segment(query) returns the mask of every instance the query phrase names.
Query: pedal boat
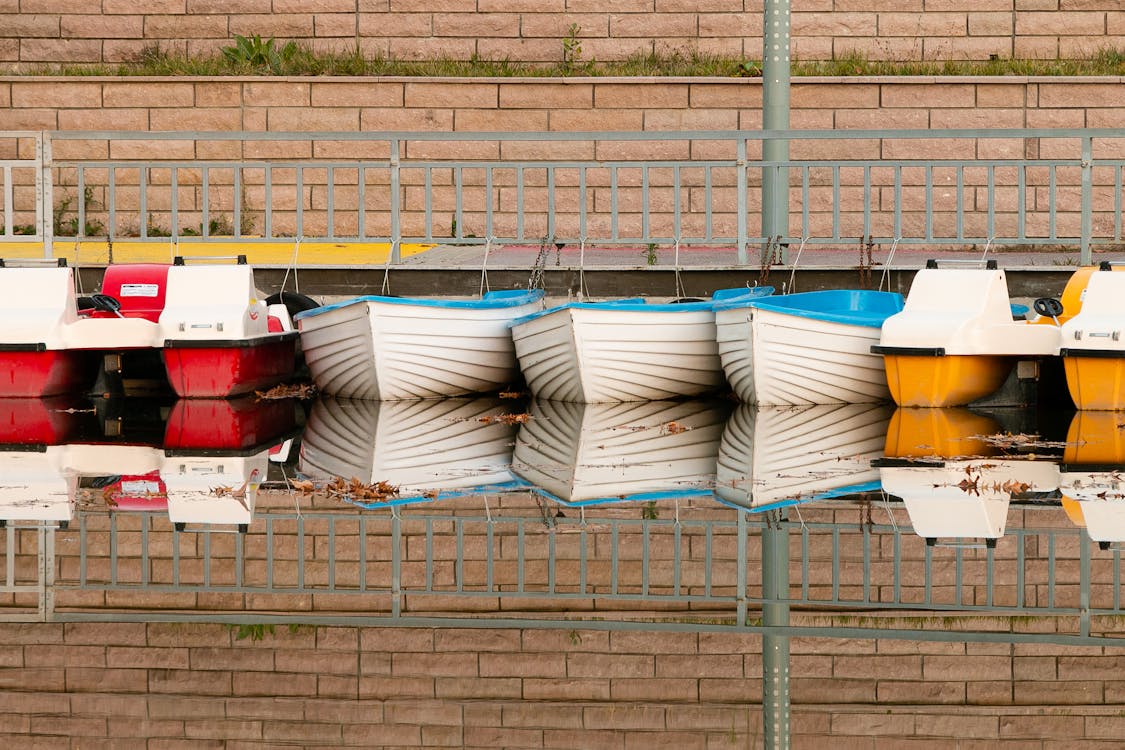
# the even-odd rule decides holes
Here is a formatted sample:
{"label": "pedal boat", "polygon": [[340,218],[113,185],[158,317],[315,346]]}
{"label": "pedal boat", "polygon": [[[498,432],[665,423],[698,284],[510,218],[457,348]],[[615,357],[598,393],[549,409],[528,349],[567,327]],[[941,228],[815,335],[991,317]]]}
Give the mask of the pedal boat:
{"label": "pedal boat", "polygon": [[1073,523],[1086,529],[1089,539],[1105,550],[1125,543],[1125,434],[1120,427],[1121,416],[1112,411],[1077,411],[1072,418],[1060,467],[1060,491],[1064,510]]}
{"label": "pedal boat", "polygon": [[717,341],[724,372],[736,395],[744,403],[767,405],[798,405],[844,403],[869,403],[890,400],[882,356],[872,353],[871,346],[879,343],[881,328],[886,318],[903,310],[903,296],[897,293],[859,290],[828,290],[738,300],[716,304]]}
{"label": "pedal boat", "polygon": [[772,287],[741,288],[717,290],[711,299],[654,304],[638,298],[599,302],[572,302],[518,319],[512,322],[511,333],[521,370],[533,396],[538,399],[591,403],[661,400],[700,396],[726,387],[716,336],[715,311],[719,303],[771,295]]}
{"label": "pedal boat", "polygon": [[1063,361],[1068,391],[1076,407],[1081,410],[1125,410],[1125,274],[1112,272],[1108,262],[1099,270],[1089,274],[1080,311],[1061,325],[1061,344],[1059,353]]}
{"label": "pedal boat", "polygon": [[519,371],[508,326],[512,320],[543,309],[543,290],[506,290],[485,293],[481,299],[436,299],[412,297],[365,296],[299,313],[294,317],[301,336],[302,350],[314,381],[322,392],[338,397],[383,400],[425,399],[495,392],[518,380]]}
{"label": "pedal boat", "polygon": [[994,393],[1002,385],[1018,360],[1058,355],[1060,330],[1053,325],[1040,325],[1023,320],[1014,320],[1004,272],[993,267],[982,269],[955,269],[928,267],[916,273],[903,310],[884,321],[879,341],[870,351],[884,356],[886,379],[892,397],[899,406],[939,407],[964,405]]}
{"label": "pedal boat", "polygon": [[6,303],[0,311],[0,397],[40,397],[88,391],[102,370],[120,366],[122,355],[143,350],[159,351],[169,385],[180,398],[225,398],[274,385],[293,374],[297,337],[284,305],[267,305],[254,287],[253,272],[241,256],[239,265],[185,265],[179,257],[174,264],[120,264],[107,267],[100,293],[80,301],[76,294],[73,270],[62,263],[51,267],[0,267],[0,294]]}
{"label": "pedal boat", "polygon": [[888,427],[884,457],[872,462],[878,470],[883,491],[902,500],[914,531],[931,547],[946,539],[945,546],[980,546],[974,539],[982,539],[986,548],[994,548],[1005,532],[1009,506],[1013,497],[1051,492],[1059,488],[1059,467],[1055,460],[1032,460],[1018,456],[1006,456],[982,438],[1000,432],[1000,425],[989,417],[961,408],[927,409],[900,409],[894,412]]}

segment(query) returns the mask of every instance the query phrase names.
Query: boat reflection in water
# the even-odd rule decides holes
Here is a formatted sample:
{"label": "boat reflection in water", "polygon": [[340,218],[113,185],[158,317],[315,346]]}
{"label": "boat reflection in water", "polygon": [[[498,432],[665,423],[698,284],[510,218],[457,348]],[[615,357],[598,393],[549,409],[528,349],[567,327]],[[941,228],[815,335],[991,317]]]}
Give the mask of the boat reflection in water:
{"label": "boat reflection in water", "polygon": [[301,442],[299,471],[314,481],[355,478],[364,484],[385,483],[398,488],[385,499],[371,502],[352,499],[362,507],[378,507],[502,490],[512,488],[511,459],[522,403],[490,397],[404,401],[380,401],[322,398],[314,404]]}
{"label": "boat reflection in water", "polygon": [[732,415],[723,434],[718,459],[716,495],[720,501],[747,510],[764,511],[810,501],[828,499],[861,492],[879,490],[878,473],[870,463],[882,454],[886,432],[892,409],[883,405],[861,404],[840,404],[790,407],[756,406],[742,404]]}
{"label": "boat reflection in water", "polygon": [[720,401],[658,401],[594,404],[554,401],[533,401],[529,420],[519,428],[513,461],[513,473],[533,486],[531,491],[568,506],[583,506],[622,501],[644,502],[711,495],[714,484],[719,441],[730,406]]}
{"label": "boat reflection in water", "polygon": [[1049,457],[1003,455],[1001,448],[987,438],[1002,432],[1001,425],[993,418],[962,408],[929,408],[925,409],[897,409],[887,432],[885,458],[876,461],[884,492],[902,499],[915,531],[932,547],[941,538],[964,539],[982,538],[987,546],[993,548],[1006,529],[1009,504],[1013,496],[1027,497],[1056,490],[1059,486],[1059,466]]}
{"label": "boat reflection in water", "polygon": [[1122,416],[1119,412],[1105,411],[1077,411],[1074,416],[1069,429],[1060,470],[1060,489],[1063,507],[1072,522],[1085,527],[1090,538],[1104,549],[1125,541],[1125,433],[1121,428]]}
{"label": "boat reflection in water", "polygon": [[295,409],[292,400],[258,402],[253,396],[230,400],[190,399],[167,404],[137,400],[89,400],[67,397],[52,399],[0,399],[0,520],[68,524],[79,502],[90,507],[101,506],[112,512],[165,511],[178,530],[185,530],[188,524],[228,525],[245,532],[252,518],[257,486],[266,476],[271,450],[275,451],[296,429]]}

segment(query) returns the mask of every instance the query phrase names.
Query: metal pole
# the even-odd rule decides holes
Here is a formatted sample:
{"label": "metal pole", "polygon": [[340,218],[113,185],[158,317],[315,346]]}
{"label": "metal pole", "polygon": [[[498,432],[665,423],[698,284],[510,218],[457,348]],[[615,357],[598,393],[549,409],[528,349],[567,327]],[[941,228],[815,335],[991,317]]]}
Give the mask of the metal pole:
{"label": "metal pole", "polygon": [[[764,9],[763,50],[763,130],[788,130],[790,125],[790,0],[765,0]],[[789,160],[789,139],[770,138],[763,141],[762,208],[763,259],[775,239],[788,235],[788,169],[776,164]]]}
{"label": "metal pole", "polygon": [[[764,749],[769,750],[787,750],[790,746],[790,699],[789,680],[790,662],[789,635],[763,634],[763,699]],[[789,598],[789,530],[783,526],[782,511],[770,511],[762,532],[762,575],[763,625],[767,627],[787,627],[789,623],[789,604],[782,601]]]}
{"label": "metal pole", "polygon": [[1092,146],[1092,137],[1087,136],[1082,138],[1081,145],[1081,230],[1080,265],[1087,266],[1092,264],[1091,246],[1092,226],[1093,183],[1092,174],[1093,165]]}

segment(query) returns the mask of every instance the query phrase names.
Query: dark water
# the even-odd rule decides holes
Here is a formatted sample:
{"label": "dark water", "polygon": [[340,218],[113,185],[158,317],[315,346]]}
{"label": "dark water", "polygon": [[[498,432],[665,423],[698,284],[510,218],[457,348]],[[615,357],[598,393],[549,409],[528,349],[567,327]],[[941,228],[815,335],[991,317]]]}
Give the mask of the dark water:
{"label": "dark water", "polygon": [[130,612],[175,619],[184,609],[243,619],[288,612],[296,623],[342,615],[359,626],[475,625],[484,620],[628,631],[656,622],[675,631],[761,635],[763,659],[787,677],[766,688],[762,706],[788,705],[789,639],[830,638],[820,653],[855,654],[855,643],[955,644],[1010,648],[1010,659],[1101,653],[1122,635],[1120,543],[1125,542],[1125,441],[1119,414],[1001,409],[896,409],[883,404],[758,409],[723,401],[584,405],[485,398],[401,403],[319,401],[95,401],[60,399],[0,404],[5,446],[0,453],[0,503],[7,528],[1,535],[6,614],[49,611],[66,616]]}

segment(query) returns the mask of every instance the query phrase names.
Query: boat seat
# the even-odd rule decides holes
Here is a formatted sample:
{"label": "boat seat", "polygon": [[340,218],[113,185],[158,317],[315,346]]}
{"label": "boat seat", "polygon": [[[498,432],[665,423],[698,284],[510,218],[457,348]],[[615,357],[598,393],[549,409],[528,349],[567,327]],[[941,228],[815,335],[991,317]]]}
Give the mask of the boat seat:
{"label": "boat seat", "polygon": [[168,268],[166,298],[159,321],[167,339],[234,339],[265,335],[268,329],[266,305],[254,287],[253,272],[249,265],[175,265]]}
{"label": "boat seat", "polygon": [[1038,326],[1014,319],[1003,270],[957,269],[922,269],[916,274],[902,312],[888,318],[882,328],[880,346],[925,349],[941,349],[947,354],[1042,355],[1057,354],[1059,345],[1058,329],[1051,326]]}
{"label": "boat seat", "polygon": [[[168,270],[170,266],[166,264],[122,264],[107,266],[101,288],[102,294],[113,298],[119,302],[120,317],[133,318],[141,318],[157,323],[165,305]],[[96,310],[89,314],[93,317],[118,317],[114,312],[103,310]]]}
{"label": "boat seat", "polygon": [[12,344],[35,343],[47,343],[48,348],[58,348],[59,333],[67,324],[77,319],[77,301],[71,267],[22,267],[0,268],[0,300],[4,300],[0,313],[3,342]]}

